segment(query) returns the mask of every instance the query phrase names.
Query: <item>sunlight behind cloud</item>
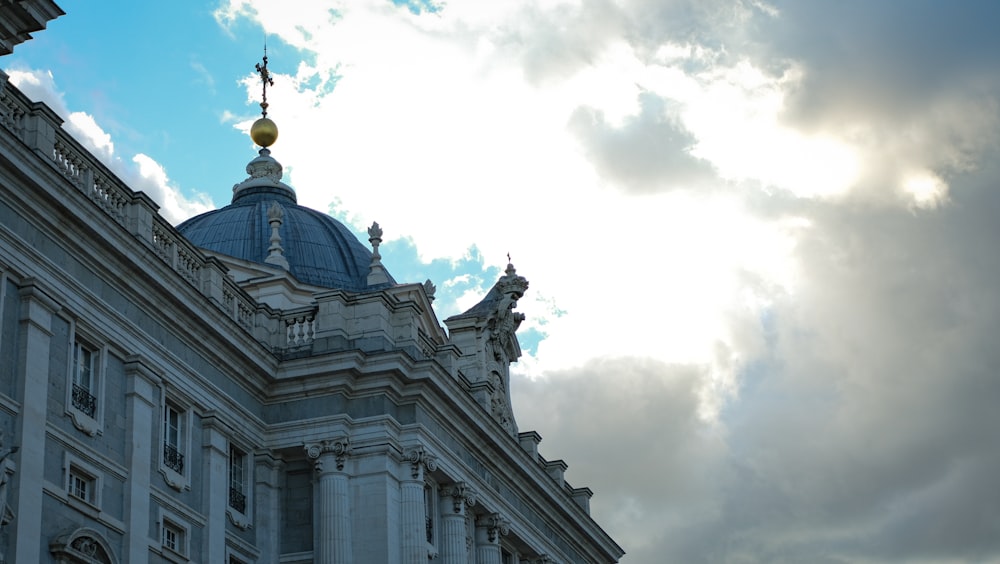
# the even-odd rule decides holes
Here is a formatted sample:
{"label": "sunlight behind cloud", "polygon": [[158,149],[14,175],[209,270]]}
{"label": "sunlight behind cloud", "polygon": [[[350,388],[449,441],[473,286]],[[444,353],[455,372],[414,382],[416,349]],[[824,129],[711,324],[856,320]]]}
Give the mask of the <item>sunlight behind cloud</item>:
{"label": "sunlight behind cloud", "polygon": [[907,176],[901,185],[905,194],[911,198],[914,206],[927,209],[936,207],[947,201],[948,193],[948,186],[941,178],[930,171],[925,170],[913,173]]}

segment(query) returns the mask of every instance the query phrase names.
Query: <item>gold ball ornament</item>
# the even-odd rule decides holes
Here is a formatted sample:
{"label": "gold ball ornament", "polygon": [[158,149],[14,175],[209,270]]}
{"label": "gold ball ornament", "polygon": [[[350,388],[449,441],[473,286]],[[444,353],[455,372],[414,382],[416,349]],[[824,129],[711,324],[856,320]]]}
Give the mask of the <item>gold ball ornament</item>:
{"label": "gold ball ornament", "polygon": [[262,117],[254,122],[250,130],[250,135],[253,141],[258,145],[262,147],[269,147],[275,142],[278,136],[278,129],[275,123],[268,118]]}

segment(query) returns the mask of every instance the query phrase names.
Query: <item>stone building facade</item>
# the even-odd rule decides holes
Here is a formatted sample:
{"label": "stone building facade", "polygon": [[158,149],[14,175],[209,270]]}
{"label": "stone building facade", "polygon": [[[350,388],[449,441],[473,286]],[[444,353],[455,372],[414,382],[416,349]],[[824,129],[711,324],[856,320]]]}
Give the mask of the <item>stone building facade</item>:
{"label": "stone building facade", "polygon": [[519,356],[516,303],[529,285],[511,266],[478,305],[441,323],[432,309],[433,284],[395,282],[380,260],[378,224],[369,229],[370,250],[333,218],[297,205],[293,189],[282,182],[281,167],[265,147],[251,163],[229,206],[171,227],[148,197],[127,187],[60,127],[61,119],[45,105],[29,100],[0,74],[0,538],[0,559],[6,562],[403,563],[616,563],[624,552],[589,516],[590,489],[572,487],[563,479],[566,463],[539,455],[540,434],[516,428],[508,385],[509,367]]}

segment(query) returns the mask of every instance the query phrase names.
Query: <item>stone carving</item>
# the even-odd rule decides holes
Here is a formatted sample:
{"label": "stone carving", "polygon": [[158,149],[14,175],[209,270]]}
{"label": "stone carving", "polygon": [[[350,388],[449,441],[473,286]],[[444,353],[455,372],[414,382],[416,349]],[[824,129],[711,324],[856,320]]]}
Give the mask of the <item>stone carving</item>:
{"label": "stone carving", "polygon": [[517,304],[517,300],[521,298],[528,287],[528,283],[525,278],[516,274],[516,270],[513,265],[509,263],[504,274],[496,284],[501,296],[494,312],[489,319],[488,326],[487,348],[491,353],[491,358],[503,364],[508,364],[518,359],[522,355],[515,333],[525,318],[524,314],[513,311]]}
{"label": "stone carving", "polygon": [[305,445],[306,456],[314,462],[317,472],[322,472],[329,469],[323,467],[325,455],[329,454],[333,456],[336,468],[335,469],[342,472],[346,458],[350,453],[350,448],[347,437],[330,440],[325,440],[318,443],[314,443]]}
{"label": "stone carving", "polygon": [[61,535],[50,542],[50,551],[57,563],[86,562],[100,564],[114,564],[116,560],[110,546],[97,531],[87,528],[81,528],[66,534]]}
{"label": "stone carving", "polygon": [[506,536],[509,532],[510,522],[504,518],[498,513],[492,513],[479,516],[476,521],[476,526],[486,530],[489,543],[496,543],[500,535]]}
{"label": "stone carving", "polygon": [[259,151],[259,156],[249,162],[246,168],[246,172],[251,176],[246,180],[266,178],[276,183],[280,182],[283,176],[283,168],[280,163],[270,156],[270,149],[264,148]]}
{"label": "stone carving", "polygon": [[16,470],[16,465],[10,457],[18,451],[19,447],[15,446],[8,449],[3,449],[4,441],[4,430],[0,428],[0,530],[12,521],[15,516],[12,510],[8,504],[9,486],[9,482]]}
{"label": "stone carving", "polygon": [[473,507],[476,503],[476,495],[474,490],[464,482],[458,482],[445,486],[442,490],[443,497],[451,497],[453,504],[453,511],[457,514],[462,513],[464,507]]}
{"label": "stone carving", "polygon": [[490,372],[490,382],[496,390],[491,399],[491,412],[495,420],[498,421],[505,430],[512,433],[516,431],[514,424],[513,414],[508,400],[509,394],[503,378],[497,371]]}
{"label": "stone carving", "polygon": [[423,470],[434,472],[437,468],[437,457],[428,453],[422,448],[416,448],[406,453],[405,458],[411,465],[411,475],[414,480],[422,479]]}
{"label": "stone carving", "polygon": [[429,301],[433,302],[435,299],[436,287],[429,278],[423,284],[423,288],[427,297]]}

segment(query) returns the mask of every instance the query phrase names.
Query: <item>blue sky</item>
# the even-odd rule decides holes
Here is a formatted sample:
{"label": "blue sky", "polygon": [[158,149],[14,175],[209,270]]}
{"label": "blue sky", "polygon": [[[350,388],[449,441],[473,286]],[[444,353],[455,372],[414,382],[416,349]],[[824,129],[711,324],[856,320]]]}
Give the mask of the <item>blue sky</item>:
{"label": "blue sky", "polygon": [[1000,355],[994,341],[1000,327],[1000,260],[992,248],[1000,236],[1000,73],[1000,36],[989,27],[1000,18],[996,2],[761,0],[532,0],[393,3],[387,0],[323,1],[218,0],[163,3],[60,2],[67,13],[0,62],[20,88],[62,112],[68,128],[134,187],[151,193],[174,222],[226,203],[255,150],[244,132],[258,113],[259,84],[252,75],[266,35],[275,85],[269,92],[270,114],[282,132],[273,150],[302,204],[329,212],[359,233],[374,220],[385,229],[384,262],[398,281],[432,280],[438,287],[437,313],[443,318],[478,302],[511,257],[531,286],[518,308],[528,316],[520,332],[526,351],[511,381],[519,428],[539,431],[543,457],[567,460],[569,482],[594,489],[593,516],[629,551],[624,562],[943,562],[1000,560],[1000,445],[997,441]]}

